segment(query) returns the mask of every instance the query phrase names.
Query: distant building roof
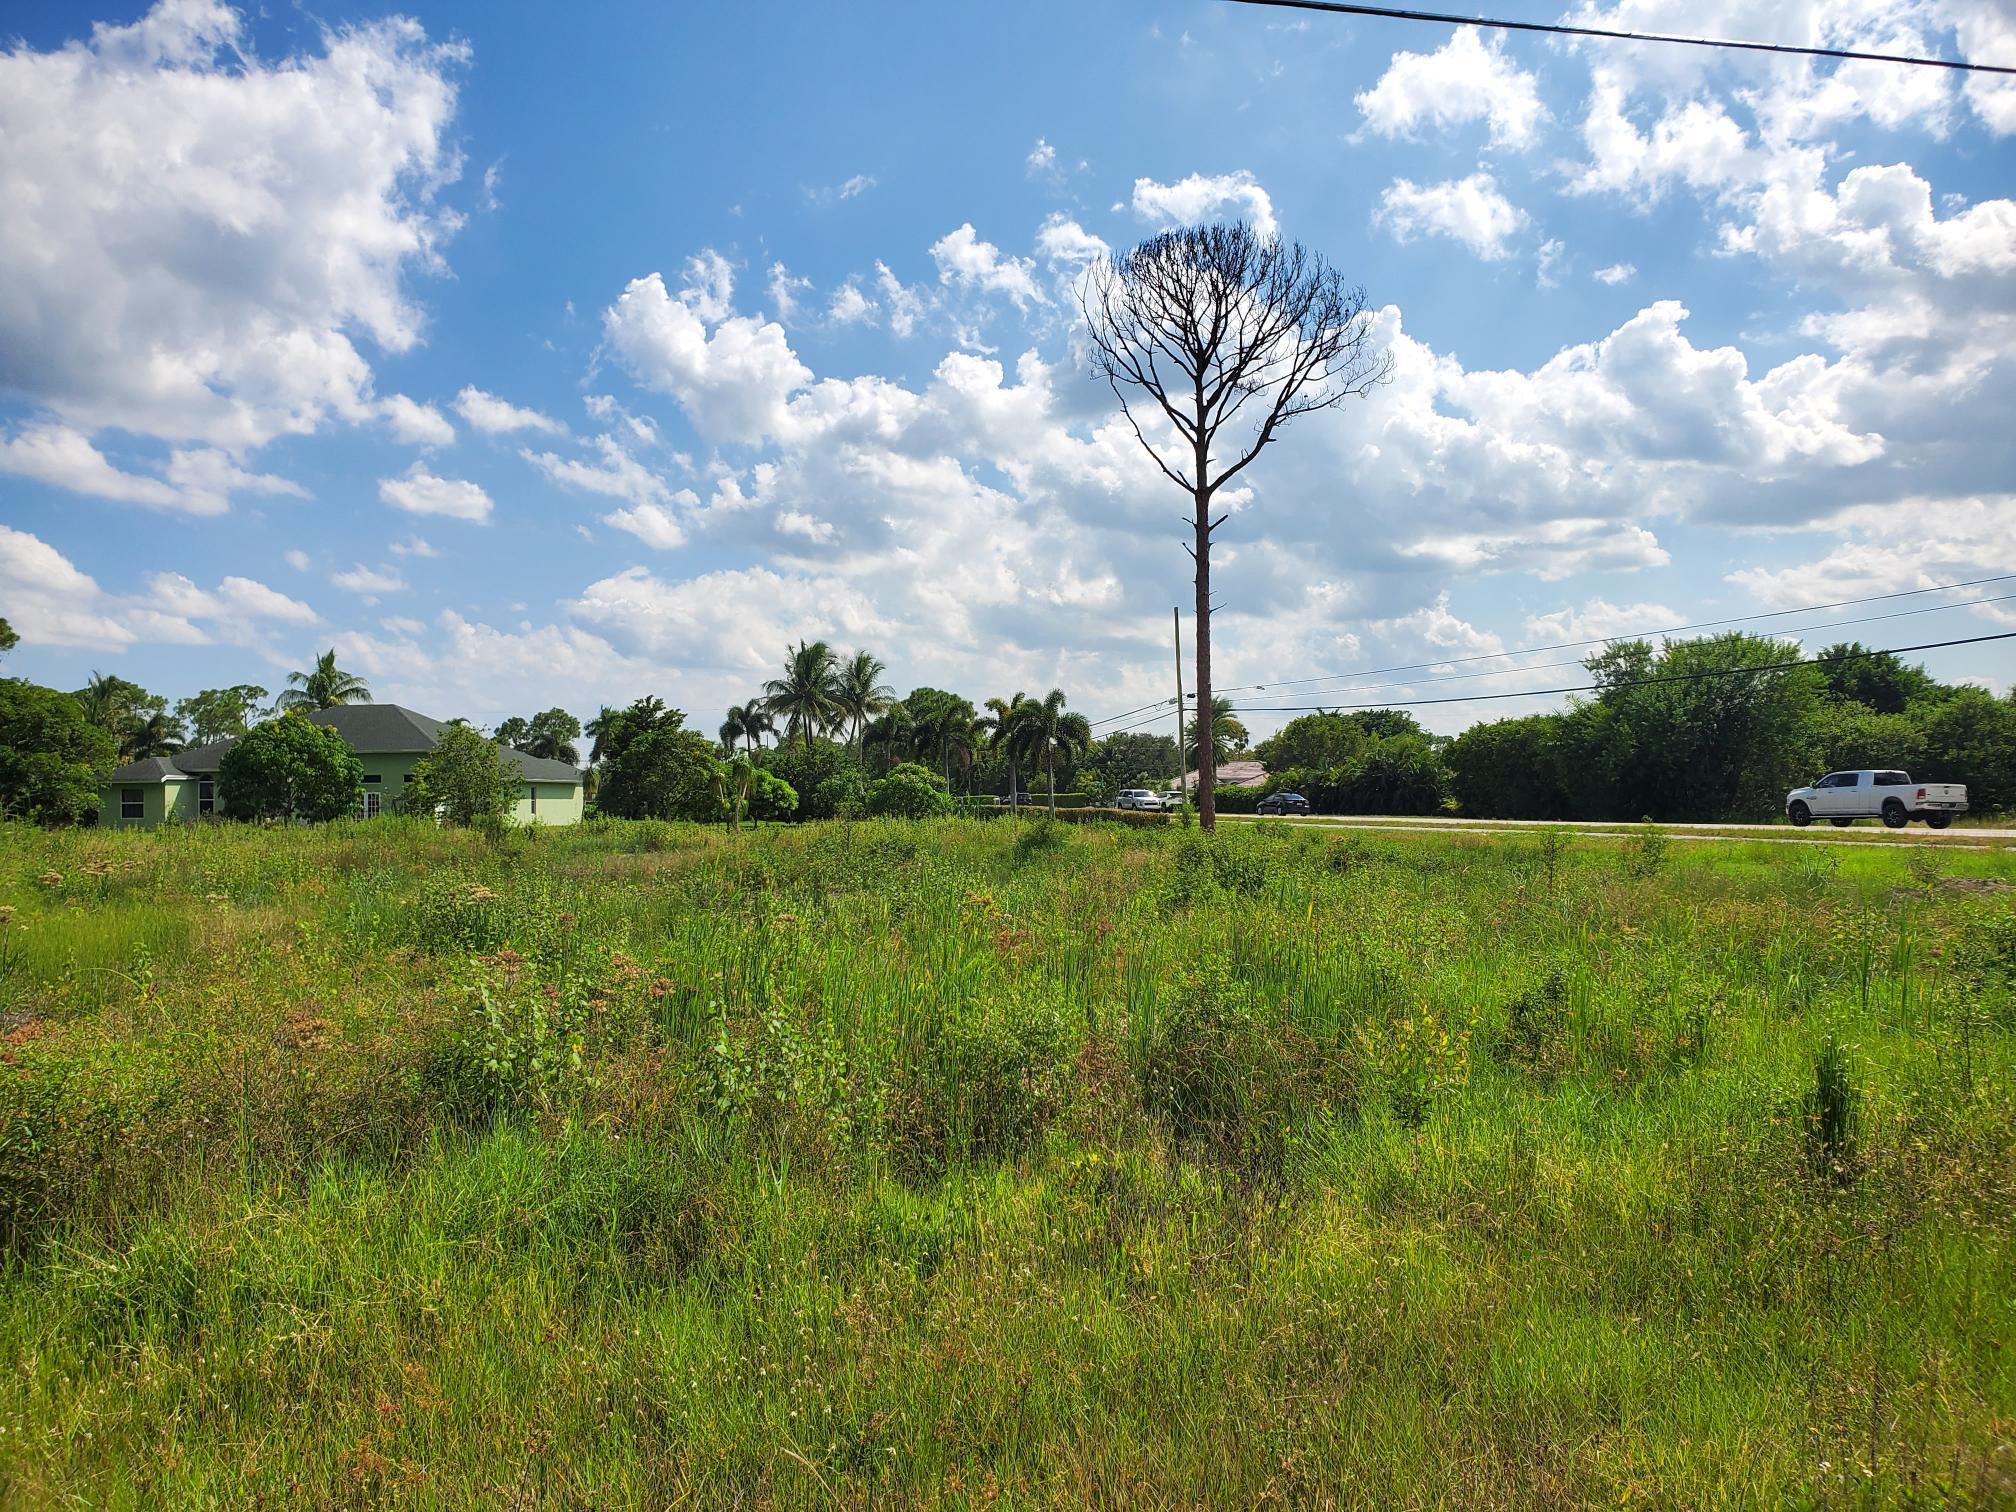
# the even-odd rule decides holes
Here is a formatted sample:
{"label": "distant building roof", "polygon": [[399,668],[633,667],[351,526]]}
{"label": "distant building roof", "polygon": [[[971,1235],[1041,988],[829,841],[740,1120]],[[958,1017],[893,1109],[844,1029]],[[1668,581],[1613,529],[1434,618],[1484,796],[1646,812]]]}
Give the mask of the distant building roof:
{"label": "distant building roof", "polygon": [[560,761],[539,757],[511,748],[504,748],[504,758],[507,765],[514,767],[520,777],[528,781],[580,784],[584,779],[580,769]]}
{"label": "distant building roof", "polygon": [[186,774],[178,768],[174,757],[154,757],[140,760],[120,766],[113,772],[111,780],[116,783],[142,783],[187,780]]}
{"label": "distant building roof", "polygon": [[313,711],[306,716],[312,723],[333,729],[358,752],[375,754],[424,753],[433,750],[446,723],[395,704],[372,703],[334,706]]}
{"label": "distant building roof", "polygon": [[[317,710],[306,716],[312,723],[332,729],[359,754],[424,754],[432,751],[447,723],[395,704],[353,704]],[[113,783],[141,783],[175,781],[215,773],[223,754],[235,743],[236,737],[228,737],[166,757],[151,758],[119,767],[111,774]],[[522,780],[578,784],[583,780],[579,768],[506,747],[503,758]]]}
{"label": "distant building roof", "polygon": [[[1264,785],[1268,775],[1264,763],[1258,760],[1237,760],[1221,764],[1215,769],[1216,787],[1257,788]],[[1198,776],[1194,771],[1184,773],[1181,785],[1186,792],[1195,785]]]}

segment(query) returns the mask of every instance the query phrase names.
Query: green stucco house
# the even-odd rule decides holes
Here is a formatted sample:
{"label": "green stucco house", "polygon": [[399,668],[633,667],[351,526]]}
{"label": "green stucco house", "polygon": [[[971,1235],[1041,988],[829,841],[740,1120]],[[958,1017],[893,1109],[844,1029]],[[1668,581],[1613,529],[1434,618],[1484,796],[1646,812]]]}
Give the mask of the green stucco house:
{"label": "green stucco house", "polygon": [[[98,824],[114,827],[149,827],[165,822],[197,820],[222,812],[217,780],[218,761],[235,741],[235,736],[161,757],[129,763],[114,770],[98,814]],[[315,724],[333,728],[357,752],[364,770],[360,818],[395,811],[418,760],[433,750],[444,723],[394,704],[358,704],[327,708],[306,716]],[[581,819],[583,810],[583,773],[565,763],[507,749],[506,762],[515,767],[525,786],[511,816],[520,823],[571,824]]]}

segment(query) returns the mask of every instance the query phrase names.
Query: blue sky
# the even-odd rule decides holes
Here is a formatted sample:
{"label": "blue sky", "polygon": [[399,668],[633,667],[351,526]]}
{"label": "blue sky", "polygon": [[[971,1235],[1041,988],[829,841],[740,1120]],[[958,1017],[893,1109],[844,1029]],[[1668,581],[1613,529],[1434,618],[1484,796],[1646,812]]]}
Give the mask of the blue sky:
{"label": "blue sky", "polygon": [[[106,669],[173,696],[240,680],[271,687],[330,644],[386,698],[476,720],[660,694],[709,730],[804,635],[876,650],[895,681],[985,695],[1060,685],[1094,717],[1167,694],[1169,607],[1190,598],[1176,492],[1155,474],[1082,359],[1071,294],[1087,258],[1181,221],[1245,216],[1316,248],[1365,286],[1396,374],[1373,398],[1300,423],[1252,470],[1220,552],[1219,681],[1239,685],[1488,653],[2016,571],[2009,398],[2016,316],[2016,81],[1519,37],[1203,3],[996,6],[602,7],[580,17],[509,5],[236,10],[196,0],[151,7],[13,7],[0,80],[0,610],[24,637],[7,670],[69,688]],[[2016,61],[2016,20],[1991,0],[1826,4],[1631,0],[1572,13],[1601,24]],[[1812,635],[1905,645],[2016,626],[2005,602]],[[2011,653],[1993,644],[1932,654],[1934,671],[2008,687]],[[1427,710],[1445,731],[1523,702]],[[1447,693],[1428,683],[1354,696],[1340,676],[1323,701]],[[1490,680],[1492,690],[1556,684],[1559,669]]]}

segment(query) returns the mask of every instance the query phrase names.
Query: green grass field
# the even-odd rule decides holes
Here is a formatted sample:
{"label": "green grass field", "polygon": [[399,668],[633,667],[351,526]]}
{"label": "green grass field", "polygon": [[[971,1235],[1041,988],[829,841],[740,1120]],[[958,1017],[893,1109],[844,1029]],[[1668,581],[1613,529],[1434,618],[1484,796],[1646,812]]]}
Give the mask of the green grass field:
{"label": "green grass field", "polygon": [[1026,822],[822,825],[738,835],[663,825],[590,825],[503,844],[390,819],[318,832],[213,828],[116,835],[0,828],[0,1335],[0,1504],[24,1507],[925,1505],[2010,1506],[2016,1489],[2016,852],[1419,835],[1242,826],[1221,835]]}

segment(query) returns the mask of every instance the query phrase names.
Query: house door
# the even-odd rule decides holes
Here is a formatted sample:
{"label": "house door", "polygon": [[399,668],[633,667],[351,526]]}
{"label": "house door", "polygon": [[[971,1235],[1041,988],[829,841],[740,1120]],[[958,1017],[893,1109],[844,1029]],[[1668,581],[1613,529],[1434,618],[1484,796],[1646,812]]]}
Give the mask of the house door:
{"label": "house door", "polygon": [[363,817],[367,819],[379,816],[381,809],[381,796],[377,791],[366,790],[363,795]]}

